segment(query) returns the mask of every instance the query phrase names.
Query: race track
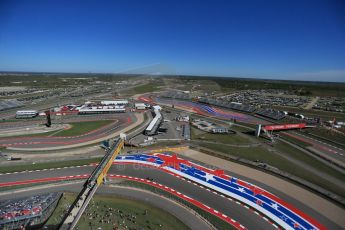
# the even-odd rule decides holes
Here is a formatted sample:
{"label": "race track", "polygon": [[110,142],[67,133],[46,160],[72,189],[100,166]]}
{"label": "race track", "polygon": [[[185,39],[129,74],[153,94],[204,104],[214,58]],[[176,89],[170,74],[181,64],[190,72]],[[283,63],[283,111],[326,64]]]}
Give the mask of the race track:
{"label": "race track", "polygon": [[215,117],[221,119],[229,120],[233,121],[234,120],[250,124],[271,124],[267,121],[250,115],[232,111],[226,109],[220,108],[213,106],[200,103],[175,99],[164,98],[156,97],[140,96],[138,99],[144,102],[171,106],[173,105],[178,108],[198,114],[205,116],[211,117]]}
{"label": "race track", "polygon": [[[182,179],[164,171],[151,167],[128,164],[121,164],[125,162],[125,158],[123,162],[112,167],[108,174],[123,175],[145,179],[148,178],[153,179],[154,182],[160,183],[169,187],[199,201],[208,206],[217,210],[234,219],[249,229],[273,229],[275,225],[272,224],[251,208],[238,202],[234,199],[223,195],[222,194],[197,183],[191,182],[190,180]],[[59,169],[51,169],[22,173],[15,173],[0,175],[1,182],[5,183],[10,182],[17,182],[27,180],[34,180],[51,177],[72,176],[72,175],[79,176],[87,175],[92,172],[93,168],[92,166],[82,166],[80,167],[75,167]],[[326,226],[330,229],[341,229],[340,227],[324,218],[317,218],[317,220],[322,220],[322,224]],[[320,215],[302,206],[297,201],[298,207],[308,211],[308,213],[314,217],[318,217]],[[294,199],[288,199],[287,202],[294,204]]]}
{"label": "race track", "polygon": [[[103,120],[105,119],[114,121],[112,123],[86,133],[76,136],[48,136],[42,137],[36,136],[18,137],[14,137],[0,138],[0,146],[5,147],[9,147],[18,149],[23,148],[23,149],[48,148],[60,147],[62,146],[67,147],[70,145],[81,144],[85,143],[86,144],[90,141],[99,139],[104,138],[136,122],[136,117],[132,114],[119,114],[121,113],[110,116],[82,116],[76,117],[64,120],[63,123],[86,121],[91,122],[97,120]],[[30,121],[21,121],[16,124],[18,122],[9,122],[1,124],[0,125],[1,128],[11,127],[23,125],[22,126],[30,124]],[[41,121],[32,121],[36,123]]]}

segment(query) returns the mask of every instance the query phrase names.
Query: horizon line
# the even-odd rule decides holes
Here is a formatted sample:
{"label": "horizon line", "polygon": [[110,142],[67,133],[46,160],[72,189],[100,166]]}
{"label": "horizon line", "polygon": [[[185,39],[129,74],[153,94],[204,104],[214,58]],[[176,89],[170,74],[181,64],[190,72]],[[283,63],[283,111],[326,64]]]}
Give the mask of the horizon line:
{"label": "horizon line", "polygon": [[39,71],[12,71],[0,70],[0,74],[7,74],[5,73],[12,74],[88,74],[93,75],[91,74],[107,75],[105,74],[118,75],[150,75],[150,77],[162,77],[166,76],[173,77],[197,77],[208,78],[206,77],[213,78],[230,78],[234,79],[251,80],[256,80],[263,81],[267,80],[272,81],[287,81],[296,82],[317,83],[330,83],[345,84],[345,82],[329,81],[305,80],[289,79],[285,79],[258,77],[245,77],[241,76],[241,77],[218,75],[206,75],[184,74],[166,74],[144,73],[132,73],[110,72],[90,72],[92,71],[86,72],[59,72],[51,71],[53,72]]}

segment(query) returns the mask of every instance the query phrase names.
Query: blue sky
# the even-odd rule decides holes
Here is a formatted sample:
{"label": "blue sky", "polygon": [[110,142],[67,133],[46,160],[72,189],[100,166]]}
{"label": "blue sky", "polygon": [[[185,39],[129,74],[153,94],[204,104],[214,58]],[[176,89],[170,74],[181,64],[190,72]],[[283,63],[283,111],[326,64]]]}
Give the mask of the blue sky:
{"label": "blue sky", "polygon": [[7,71],[94,72],[149,72],[179,74],[229,76],[330,81],[345,81],[345,5],[345,1],[319,0],[274,0],[208,1],[204,0],[194,1],[131,1],[79,1],[75,0],[65,1],[34,0],[30,1],[0,0],[0,70]]}

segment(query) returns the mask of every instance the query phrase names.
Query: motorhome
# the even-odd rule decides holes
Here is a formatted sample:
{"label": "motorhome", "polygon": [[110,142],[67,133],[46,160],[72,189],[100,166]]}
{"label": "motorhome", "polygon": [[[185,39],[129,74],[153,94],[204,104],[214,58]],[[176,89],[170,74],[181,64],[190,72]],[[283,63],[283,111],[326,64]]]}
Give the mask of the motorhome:
{"label": "motorhome", "polygon": [[19,119],[20,118],[33,118],[37,116],[38,116],[39,112],[38,114],[38,111],[34,110],[20,110],[22,111],[17,111],[15,117],[15,118]]}

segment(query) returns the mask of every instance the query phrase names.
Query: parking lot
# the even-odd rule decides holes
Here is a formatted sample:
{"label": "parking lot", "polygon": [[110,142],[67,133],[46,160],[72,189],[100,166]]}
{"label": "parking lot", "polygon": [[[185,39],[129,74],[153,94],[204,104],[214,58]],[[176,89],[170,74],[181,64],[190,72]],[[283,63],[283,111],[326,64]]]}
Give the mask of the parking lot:
{"label": "parking lot", "polygon": [[163,121],[160,126],[156,135],[150,136],[145,136],[144,134],[140,134],[129,141],[135,145],[139,145],[143,146],[152,144],[158,141],[166,141],[186,140],[190,139],[190,127],[189,122],[175,120],[179,117],[184,116],[187,114],[182,114],[176,111],[170,110],[166,110],[164,107],[161,112],[163,116]]}

